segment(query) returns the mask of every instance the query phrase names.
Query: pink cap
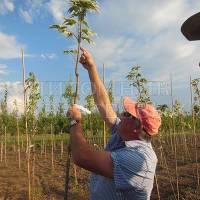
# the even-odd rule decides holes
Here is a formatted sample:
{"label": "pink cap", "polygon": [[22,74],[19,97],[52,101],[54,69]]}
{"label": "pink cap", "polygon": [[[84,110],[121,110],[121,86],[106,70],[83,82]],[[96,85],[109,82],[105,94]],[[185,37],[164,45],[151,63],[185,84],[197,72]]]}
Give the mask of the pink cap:
{"label": "pink cap", "polygon": [[148,134],[152,136],[158,134],[158,130],[161,124],[161,119],[160,115],[156,109],[150,104],[145,103],[147,104],[140,105],[137,103],[131,100],[132,99],[128,97],[124,97],[123,102],[123,104],[125,111],[129,113],[133,116],[137,118],[141,121],[143,127]]}

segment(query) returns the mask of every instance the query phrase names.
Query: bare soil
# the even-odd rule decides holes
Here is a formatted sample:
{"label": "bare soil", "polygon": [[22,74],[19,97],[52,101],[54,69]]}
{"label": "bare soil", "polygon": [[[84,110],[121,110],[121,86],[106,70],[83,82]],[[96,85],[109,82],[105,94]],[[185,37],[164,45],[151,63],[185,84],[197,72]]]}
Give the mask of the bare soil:
{"label": "bare soil", "polygon": [[[154,180],[154,187],[152,193],[151,200],[200,200],[200,188],[198,185],[197,170],[199,167],[199,162],[196,163],[196,150],[195,152],[193,137],[187,139],[187,148],[185,148],[184,140],[180,139],[177,139],[176,152],[176,160],[175,157],[175,151],[169,137],[167,140],[159,142],[159,141],[154,142],[154,146],[159,160],[156,173],[157,183]],[[54,159],[54,168],[53,170],[51,159],[51,149],[48,150],[46,156],[41,154],[39,150],[36,152],[35,163],[34,165],[33,152],[31,159],[31,171],[32,179],[31,186],[32,199],[37,200],[63,200],[64,196],[65,173],[66,159],[66,149],[64,152],[62,160],[61,158],[59,146],[56,147]],[[5,156],[0,164],[0,200],[24,200],[28,199],[28,189],[27,168],[26,153],[21,153],[21,169],[19,169],[17,153],[10,149],[7,153],[7,158],[5,163]],[[78,186],[75,182],[73,166],[71,166],[71,171],[69,195],[69,200],[85,200],[89,199],[89,173],[82,169],[78,168],[77,172],[78,178]],[[200,143],[197,143],[197,152],[198,160],[200,160],[199,154],[200,147]],[[176,172],[176,163],[178,167]]]}
{"label": "bare soil", "polygon": [[[31,160],[31,177],[32,175],[31,188],[32,198],[36,200],[63,200],[65,192],[64,193],[65,177],[66,154],[64,154],[62,160],[59,150],[55,152],[54,163],[54,168],[53,170],[51,159],[51,151],[48,152],[46,156],[42,155],[38,152],[36,155],[35,164],[34,166],[33,153]],[[7,154],[7,162],[5,165],[5,159],[3,159],[3,162],[0,162],[0,200],[23,200],[28,199],[28,181],[27,168],[26,153],[22,153],[21,158],[21,169],[19,169],[18,162],[17,152],[9,151]],[[69,192],[69,199],[81,199],[85,200],[88,199],[88,175],[89,173],[84,170],[79,168],[77,169],[78,181],[78,186],[75,185],[73,166],[71,166],[70,188]]]}

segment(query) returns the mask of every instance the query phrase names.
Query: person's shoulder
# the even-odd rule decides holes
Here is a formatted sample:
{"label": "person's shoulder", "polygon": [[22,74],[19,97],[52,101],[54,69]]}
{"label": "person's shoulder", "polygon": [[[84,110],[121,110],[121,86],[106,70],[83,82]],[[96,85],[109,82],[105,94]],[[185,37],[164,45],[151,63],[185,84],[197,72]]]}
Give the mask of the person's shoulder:
{"label": "person's shoulder", "polygon": [[137,147],[125,147],[117,150],[111,153],[111,157],[114,163],[126,167],[124,168],[129,168],[130,171],[133,171],[130,169],[134,169],[137,171],[140,169],[146,170],[144,169],[150,168],[154,169],[156,167],[157,163],[157,157],[153,149],[149,149],[149,151],[143,151],[143,149],[141,150],[139,146]]}
{"label": "person's shoulder", "polygon": [[142,165],[142,163],[144,163],[146,159],[145,155],[141,152],[136,150],[135,148],[129,147],[125,147],[120,149],[119,149],[111,153],[111,155],[112,159],[116,161],[117,162],[121,165],[125,165],[125,166],[129,163],[130,166],[134,165],[135,167],[136,165],[137,164]]}
{"label": "person's shoulder", "polygon": [[155,166],[149,162],[148,163],[147,158],[144,153],[136,150],[136,148],[127,147],[123,147],[125,148],[119,149],[111,153],[111,156],[113,164],[113,170],[114,180],[117,188],[120,189],[128,189],[130,190],[135,188],[143,190],[144,189],[143,184],[144,183],[146,179],[152,181],[153,179],[153,175],[155,171]]}
{"label": "person's shoulder", "polygon": [[147,159],[145,160],[149,160],[157,162],[157,157],[155,152],[152,146],[151,142],[148,142],[140,140],[135,140],[137,141],[131,141],[125,142],[126,148],[127,146],[126,150],[129,151],[131,151],[133,153],[137,153],[144,156]]}

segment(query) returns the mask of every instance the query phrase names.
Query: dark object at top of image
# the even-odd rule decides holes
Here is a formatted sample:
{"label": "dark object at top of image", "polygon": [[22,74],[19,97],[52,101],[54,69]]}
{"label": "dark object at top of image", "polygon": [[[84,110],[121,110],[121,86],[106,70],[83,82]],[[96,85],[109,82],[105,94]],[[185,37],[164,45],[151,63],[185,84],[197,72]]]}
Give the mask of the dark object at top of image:
{"label": "dark object at top of image", "polygon": [[200,40],[200,12],[198,13],[197,13],[192,16],[186,20],[183,24],[181,28],[181,31],[186,38],[191,41]]}

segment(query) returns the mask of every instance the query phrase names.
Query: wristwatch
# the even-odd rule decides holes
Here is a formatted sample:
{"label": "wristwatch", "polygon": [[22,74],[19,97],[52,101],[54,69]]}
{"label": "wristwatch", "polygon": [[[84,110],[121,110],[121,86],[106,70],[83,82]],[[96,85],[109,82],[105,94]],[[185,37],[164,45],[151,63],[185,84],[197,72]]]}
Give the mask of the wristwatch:
{"label": "wristwatch", "polygon": [[70,123],[70,125],[69,129],[70,129],[74,126],[80,122],[81,121],[76,120],[72,120]]}

